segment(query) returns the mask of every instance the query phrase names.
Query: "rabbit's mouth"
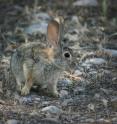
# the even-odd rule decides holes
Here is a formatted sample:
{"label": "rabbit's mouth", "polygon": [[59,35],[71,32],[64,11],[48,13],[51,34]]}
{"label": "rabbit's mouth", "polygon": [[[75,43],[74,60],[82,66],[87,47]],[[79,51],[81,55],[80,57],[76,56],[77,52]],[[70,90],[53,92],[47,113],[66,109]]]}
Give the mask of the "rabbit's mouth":
{"label": "rabbit's mouth", "polygon": [[55,61],[54,60],[53,64],[57,69],[64,70],[69,67],[68,61],[67,61],[63,59],[59,59]]}

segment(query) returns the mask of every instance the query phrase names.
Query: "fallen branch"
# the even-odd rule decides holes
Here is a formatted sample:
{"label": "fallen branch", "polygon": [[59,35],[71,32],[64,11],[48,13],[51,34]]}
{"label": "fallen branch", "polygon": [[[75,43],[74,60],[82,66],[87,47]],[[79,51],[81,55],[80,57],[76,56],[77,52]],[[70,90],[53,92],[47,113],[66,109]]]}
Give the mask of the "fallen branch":
{"label": "fallen branch", "polygon": [[77,76],[76,76],[65,71],[64,73],[65,75],[66,76],[71,79],[77,81],[83,79],[81,77]]}

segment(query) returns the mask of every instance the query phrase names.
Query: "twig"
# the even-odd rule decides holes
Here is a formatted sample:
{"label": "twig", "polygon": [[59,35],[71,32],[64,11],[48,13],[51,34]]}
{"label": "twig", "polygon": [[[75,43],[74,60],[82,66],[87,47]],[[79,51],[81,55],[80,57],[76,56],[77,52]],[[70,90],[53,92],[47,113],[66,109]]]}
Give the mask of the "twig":
{"label": "twig", "polygon": [[65,71],[66,72],[64,72],[66,76],[67,76],[71,79],[73,80],[77,80],[77,81],[82,79],[82,78],[69,73]]}

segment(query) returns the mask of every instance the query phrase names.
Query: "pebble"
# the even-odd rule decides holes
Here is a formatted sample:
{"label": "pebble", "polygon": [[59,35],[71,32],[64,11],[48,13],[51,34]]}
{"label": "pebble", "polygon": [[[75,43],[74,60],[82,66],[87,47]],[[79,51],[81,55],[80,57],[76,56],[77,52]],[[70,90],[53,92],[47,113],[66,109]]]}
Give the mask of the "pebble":
{"label": "pebble", "polygon": [[116,97],[111,100],[111,104],[113,109],[117,110],[117,97]]}
{"label": "pebble", "polygon": [[61,90],[60,93],[60,98],[66,98],[64,97],[68,96],[68,91],[66,90]]}
{"label": "pebble", "polygon": [[95,119],[89,118],[87,120],[86,118],[86,123],[94,123],[95,121]]}
{"label": "pebble", "polygon": [[110,119],[113,121],[111,122],[117,122],[117,117],[116,119],[117,115],[117,113],[114,118]]}
{"label": "pebble", "polygon": [[72,16],[72,20],[71,21],[77,24],[79,23],[79,21],[78,16]]}
{"label": "pebble", "polygon": [[41,112],[42,111],[43,112],[47,112],[51,114],[60,114],[62,111],[57,107],[52,105],[50,106],[49,106],[42,108]]}
{"label": "pebble", "polygon": [[79,87],[81,86],[77,87],[74,89],[74,93],[75,95],[80,94],[84,94],[85,92],[85,87]]}
{"label": "pebble", "polygon": [[46,34],[47,30],[47,24],[48,26],[47,22],[41,22],[39,23],[30,25],[30,26],[25,28],[24,31],[26,34],[30,34],[30,35],[34,33],[37,33]]}
{"label": "pebble", "polygon": [[106,60],[102,58],[90,58],[92,59],[88,59],[83,63],[87,65],[90,64],[99,65],[107,63],[106,62]]}
{"label": "pebble", "polygon": [[40,121],[46,124],[50,123],[53,124],[62,124],[59,122],[60,121],[55,118],[45,118]]}
{"label": "pebble", "polygon": [[83,73],[79,70],[75,70],[74,75],[77,76],[81,76]]}
{"label": "pebble", "polygon": [[49,105],[51,103],[48,101],[43,101],[42,104],[43,107]]}
{"label": "pebble", "polygon": [[101,118],[102,119],[98,119],[96,122],[99,124],[112,124],[111,120],[109,120]]}
{"label": "pebble", "polygon": [[94,97],[96,100],[100,100],[100,94],[96,93],[94,96]]}
{"label": "pebble", "polygon": [[86,69],[91,69],[89,68],[93,65],[89,63],[84,63],[86,62],[82,63],[82,66],[88,68]]}
{"label": "pebble", "polygon": [[33,100],[40,102],[42,100],[38,97],[37,97]]}
{"label": "pebble", "polygon": [[50,17],[47,13],[42,12],[34,14],[34,16],[40,20],[40,19],[43,20],[49,20],[50,18]]}
{"label": "pebble", "polygon": [[27,97],[20,97],[19,99],[19,103],[22,104],[32,104],[32,98],[29,96],[25,96]]}
{"label": "pebble", "polygon": [[6,124],[19,124],[19,121],[17,120],[13,119],[11,120],[7,120]]}
{"label": "pebble", "polygon": [[72,85],[72,81],[71,80],[66,78],[67,79],[64,79],[58,83],[63,87],[66,87]]}
{"label": "pebble", "polygon": [[92,70],[94,71],[89,72],[89,74],[96,75],[97,73],[97,71]]}
{"label": "pebble", "polygon": [[88,109],[94,111],[95,111],[95,107],[94,104],[91,103],[87,105]]}
{"label": "pebble", "polygon": [[62,102],[62,106],[68,106],[69,103],[73,103],[73,99],[71,97],[70,99],[66,99]]}
{"label": "pebble", "polygon": [[74,2],[73,5],[74,6],[97,6],[98,4],[97,0],[78,0]]}
{"label": "pebble", "polygon": [[70,41],[74,41],[72,42],[78,41],[78,37],[79,38],[77,34],[72,34],[66,33],[68,34],[65,34],[64,38],[69,40]]}
{"label": "pebble", "polygon": [[28,27],[24,28],[24,32],[27,34],[30,34],[31,35],[35,33],[46,34],[47,30],[48,21],[50,18],[50,17],[47,13],[41,12],[39,13],[37,13],[33,15],[34,19],[33,17],[32,22]]}
{"label": "pebble", "polygon": [[111,56],[113,57],[117,57],[117,50],[113,49],[104,49],[104,51],[110,53]]}

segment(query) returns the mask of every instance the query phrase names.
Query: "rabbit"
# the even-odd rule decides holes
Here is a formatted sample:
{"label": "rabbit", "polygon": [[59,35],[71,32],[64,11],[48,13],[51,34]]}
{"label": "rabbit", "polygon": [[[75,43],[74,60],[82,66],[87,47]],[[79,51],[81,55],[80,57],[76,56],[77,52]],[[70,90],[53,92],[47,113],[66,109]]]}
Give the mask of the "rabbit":
{"label": "rabbit", "polygon": [[69,67],[70,62],[71,64],[72,56],[70,50],[62,45],[63,32],[64,28],[63,29],[64,23],[64,19],[61,17],[56,17],[49,22],[47,28],[47,34],[46,43],[38,42],[34,42],[26,43],[18,47],[11,57],[11,63],[10,61],[11,69],[11,70],[16,80],[17,91],[18,91],[24,96],[29,94],[32,86],[35,84],[38,85],[40,85],[43,90],[44,88],[48,94],[49,92],[52,96],[57,97],[59,96],[59,94],[57,90],[57,83],[60,76],[65,69],[65,68]]}

